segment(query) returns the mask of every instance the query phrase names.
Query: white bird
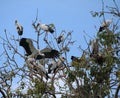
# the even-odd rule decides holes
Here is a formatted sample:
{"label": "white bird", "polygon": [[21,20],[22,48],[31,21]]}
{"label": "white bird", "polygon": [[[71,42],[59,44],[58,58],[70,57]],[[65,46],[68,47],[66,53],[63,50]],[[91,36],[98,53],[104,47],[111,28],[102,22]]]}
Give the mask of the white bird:
{"label": "white bird", "polygon": [[48,73],[51,73],[52,70],[55,74],[57,68],[63,65],[63,63],[65,60],[65,58],[63,57],[61,57],[57,60],[59,61],[55,61],[54,58],[51,63],[48,67]]}
{"label": "white bird", "polygon": [[54,26],[43,24],[41,24],[40,21],[37,25],[37,27],[38,27],[42,30],[46,32],[45,34],[44,40],[45,40],[46,42],[47,38],[48,33],[47,32],[50,32],[51,34],[54,33],[54,29],[53,28]]}
{"label": "white bird", "polygon": [[20,34],[20,37],[23,33],[23,27],[19,24],[17,20],[15,20],[15,23],[16,29],[18,33],[19,36]]}
{"label": "white bird", "polygon": [[19,45],[23,47],[24,48],[26,52],[28,57],[31,58],[39,59],[46,58],[54,58],[59,56],[59,52],[57,50],[49,48],[45,48],[41,50],[36,49],[33,44],[32,40],[28,38],[22,38],[20,41]]}
{"label": "white bird", "polygon": [[47,79],[51,77],[48,76],[48,74],[44,66],[39,63],[38,65],[38,69],[39,67],[41,72],[42,71],[45,75],[46,79],[49,80]]}
{"label": "white bird", "polygon": [[47,81],[49,77],[47,72],[44,66],[39,63],[38,64],[34,58],[28,58],[26,61],[26,62],[29,67],[30,68],[38,73],[42,74],[40,73],[43,72],[41,73],[46,77]]}
{"label": "white bird", "polygon": [[37,25],[37,27],[41,27],[39,28],[47,32],[54,33],[54,31],[53,27],[49,26],[51,25],[41,24],[40,21]]}
{"label": "white bird", "polygon": [[64,40],[64,34],[60,34],[62,35],[58,36],[57,41],[58,45],[59,44]]}
{"label": "white bird", "polygon": [[108,26],[112,23],[112,19],[110,20],[105,20],[101,25],[99,29],[99,32],[103,31],[105,28],[110,27]]}

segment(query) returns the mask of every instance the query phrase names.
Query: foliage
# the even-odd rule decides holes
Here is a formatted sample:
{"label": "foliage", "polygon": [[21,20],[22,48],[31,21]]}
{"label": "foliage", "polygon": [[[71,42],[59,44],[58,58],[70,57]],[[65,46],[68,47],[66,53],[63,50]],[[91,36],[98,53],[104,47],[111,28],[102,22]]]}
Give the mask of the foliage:
{"label": "foliage", "polygon": [[[120,15],[118,7],[115,0],[113,0],[115,7],[109,7],[107,6],[108,11],[105,11],[103,7],[101,12],[92,12],[93,17],[98,17],[101,18],[102,16],[104,21],[105,19],[105,15],[108,14],[113,15],[114,18],[116,18],[117,22],[115,20],[111,27],[107,28],[106,28],[101,32],[97,32],[95,39],[89,41],[89,42],[85,44],[89,46],[85,49],[80,48],[82,51],[82,55],[73,59],[70,62],[68,59],[67,54],[71,52],[70,50],[74,42],[72,39],[72,35],[73,31],[61,31],[59,35],[64,34],[64,39],[59,45],[57,42],[57,33],[55,30],[54,34],[48,34],[47,40],[43,40],[46,46],[47,47],[51,48],[56,49],[60,52],[60,54],[66,58],[66,59],[62,66],[57,68],[57,69],[54,73],[48,74],[51,76],[50,77],[47,81],[44,76],[44,75],[36,71],[35,71],[26,64],[26,56],[20,51],[19,47],[19,39],[18,39],[13,35],[12,35],[5,30],[4,33],[5,36],[0,36],[1,43],[2,45],[3,51],[0,56],[1,61],[0,74],[0,92],[4,98],[18,97],[27,98],[25,97],[38,98],[55,98],[59,95],[63,98],[102,98],[109,97],[107,98],[113,97],[118,98],[119,94],[118,95],[120,88],[120,28],[118,28],[118,22],[120,18]],[[42,33],[41,29],[37,29],[38,18],[37,16],[35,20],[32,24],[36,33],[37,37],[34,41],[37,47],[37,49],[40,49],[39,44]],[[13,85],[13,80],[19,77],[19,79],[18,83],[20,84],[18,88],[14,91],[13,92],[11,88],[14,84]],[[43,59],[39,62],[47,69],[51,61],[51,59]],[[55,26],[53,23],[49,25],[54,28],[56,30]],[[21,64],[19,63],[18,58],[24,62]]]}

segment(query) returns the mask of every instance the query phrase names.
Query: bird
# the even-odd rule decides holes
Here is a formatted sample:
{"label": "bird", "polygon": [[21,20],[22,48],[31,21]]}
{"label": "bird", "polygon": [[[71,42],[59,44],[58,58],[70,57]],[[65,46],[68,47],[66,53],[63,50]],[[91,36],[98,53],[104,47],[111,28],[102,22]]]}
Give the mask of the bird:
{"label": "bird", "polygon": [[48,67],[48,73],[51,73],[52,70],[54,74],[55,73],[57,68],[61,66],[62,66],[63,63],[66,59],[63,57],[61,57],[57,60],[59,61],[53,60],[55,59],[52,60]]}
{"label": "bird", "polygon": [[64,34],[60,34],[62,35],[58,36],[57,41],[58,45],[59,44],[64,40]]}
{"label": "bird", "polygon": [[[48,78],[50,78],[48,75],[48,74],[44,66],[37,62],[36,61],[34,58],[28,58],[26,61],[27,64],[29,68],[38,73],[43,74],[46,78],[48,81]],[[41,73],[41,72],[42,72],[43,73]]]}
{"label": "bird", "polygon": [[81,57],[71,56],[71,61],[72,59],[71,65],[74,66],[79,67],[77,66],[81,67],[85,67],[87,64],[86,53],[84,51]]}
{"label": "bird", "polygon": [[103,64],[105,60],[105,55],[103,55],[99,50],[99,46],[98,39],[97,37],[94,41],[93,39],[92,46],[92,51],[90,55],[91,59],[95,61],[95,63],[98,63],[99,65],[103,65]]}
{"label": "bird", "polygon": [[39,22],[38,21],[37,28],[39,28],[47,33],[45,33],[44,41],[47,41],[47,37],[48,33],[46,32],[50,32],[52,35],[54,32],[54,28],[53,30],[54,25],[52,24],[48,25],[46,24],[42,24]]}
{"label": "bird", "polygon": [[79,58],[75,56],[71,56],[71,60],[78,62],[79,62]]}
{"label": "bird", "polygon": [[16,19],[15,22],[16,29],[18,33],[18,35],[21,35],[19,36],[23,35],[23,26],[20,25]]}
{"label": "bird", "polygon": [[54,30],[52,26],[51,25],[43,24],[41,24],[40,21],[37,25],[37,27],[41,27],[39,28],[43,30],[46,32],[54,33]]}
{"label": "bird", "polygon": [[21,39],[20,40],[19,45],[23,47],[25,50],[27,54],[25,55],[28,56],[30,58],[40,59],[45,58],[53,58],[58,57],[60,53],[58,53],[60,52],[54,49],[49,48],[45,48],[41,50],[36,49],[33,44],[32,40],[29,38],[23,38]]}
{"label": "bird", "polygon": [[37,58],[38,54],[41,58],[44,57],[44,54],[39,51],[41,50],[36,49],[33,44],[32,40],[29,38],[24,38],[20,39],[19,45],[23,47],[25,50],[27,54],[25,55],[29,57],[27,58]]}
{"label": "bird", "polygon": [[[45,48],[43,49],[39,52],[43,53],[45,58],[52,58],[59,57],[60,54],[59,51],[51,48]],[[39,55],[38,58],[39,60]]]}
{"label": "bird", "polygon": [[95,57],[99,54],[99,47],[98,38],[92,41],[94,42],[91,43],[92,47],[92,51],[90,55],[91,58],[92,56]]}
{"label": "bird", "polygon": [[112,19],[107,20],[103,21],[103,22],[100,27],[99,30],[99,32],[103,31],[105,28],[110,27],[108,26],[112,23]]}

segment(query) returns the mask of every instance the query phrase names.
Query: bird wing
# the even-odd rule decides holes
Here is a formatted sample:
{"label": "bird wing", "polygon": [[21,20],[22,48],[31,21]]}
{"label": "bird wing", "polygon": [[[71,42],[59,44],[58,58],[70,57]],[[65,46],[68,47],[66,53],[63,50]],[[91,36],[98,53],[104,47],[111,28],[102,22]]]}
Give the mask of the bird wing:
{"label": "bird wing", "polygon": [[27,54],[27,55],[31,55],[35,49],[35,46],[34,48],[33,43],[31,39],[27,38],[22,38],[19,43],[19,45],[23,47],[25,50]]}
{"label": "bird wing", "polygon": [[59,56],[59,52],[57,50],[48,48],[45,48],[40,51],[45,55],[45,58],[51,58],[58,57]]}

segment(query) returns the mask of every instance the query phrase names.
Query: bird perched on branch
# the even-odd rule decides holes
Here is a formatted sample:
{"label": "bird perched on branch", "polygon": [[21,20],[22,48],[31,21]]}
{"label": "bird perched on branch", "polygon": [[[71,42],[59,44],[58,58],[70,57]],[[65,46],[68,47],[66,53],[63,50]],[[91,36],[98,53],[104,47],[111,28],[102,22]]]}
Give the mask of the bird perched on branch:
{"label": "bird perched on branch", "polygon": [[71,60],[73,60],[77,62],[79,62],[79,58],[75,56],[71,56]]}
{"label": "bird perched on branch", "polygon": [[65,60],[65,58],[63,57],[61,57],[57,60],[59,61],[55,61],[54,58],[51,63],[50,65],[49,63],[48,69],[48,73],[51,73],[52,70],[54,74],[55,73],[57,68],[63,65],[63,64]]}
{"label": "bird perched on branch", "polygon": [[108,26],[112,23],[112,19],[110,20],[105,20],[101,25],[99,29],[99,32],[103,31],[105,28],[110,27]]}
{"label": "bird perched on branch", "polygon": [[33,71],[42,75],[45,76],[46,79],[48,80],[49,77],[47,72],[44,66],[39,63],[38,64],[34,58],[28,58],[26,61],[27,64],[29,68],[33,70]]}
{"label": "bird perched on branch", "polygon": [[96,40],[93,40],[92,45],[92,51],[90,55],[90,56],[92,59],[93,60],[97,63],[101,65],[103,65],[103,64],[105,60],[105,55],[102,55],[100,51],[99,50],[99,46],[98,39],[94,39]]}
{"label": "bird perched on branch", "polygon": [[48,39],[46,38],[48,34],[46,33],[49,32],[53,34],[54,32],[54,28],[53,30],[54,26],[53,24],[48,25],[46,24],[41,24],[40,21],[37,25],[37,27],[46,32],[45,35],[44,40]]}
{"label": "bird perched on branch", "polygon": [[75,56],[71,56],[72,63],[71,61],[72,66],[76,66],[77,68],[77,66],[82,67],[86,67],[87,63],[86,54],[84,51],[82,55],[80,58]]}
{"label": "bird perched on branch", "polygon": [[28,38],[22,38],[21,40],[20,38],[20,43],[18,44],[24,48],[26,52],[28,57],[31,58],[39,59],[46,58],[51,58],[58,57],[59,56],[59,52],[57,50],[49,48],[45,48],[41,50],[36,49],[33,44],[32,40]]}
{"label": "bird perched on branch", "polygon": [[20,37],[23,33],[23,26],[20,25],[16,19],[15,22],[16,29],[18,33],[19,36],[20,34]]}
{"label": "bird perched on branch", "polygon": [[51,25],[41,24],[40,21],[37,25],[37,27],[41,27],[39,28],[43,30],[46,32],[54,33],[54,30],[52,26]]}
{"label": "bird perched on branch", "polygon": [[94,39],[96,40],[93,40],[92,44],[91,42],[92,46],[92,53],[89,55],[94,57],[98,56],[99,52],[99,48],[98,39]]}
{"label": "bird perched on branch", "polygon": [[64,34],[60,34],[62,35],[58,36],[57,41],[58,45],[59,44],[64,40]]}

